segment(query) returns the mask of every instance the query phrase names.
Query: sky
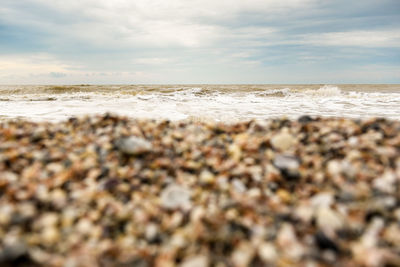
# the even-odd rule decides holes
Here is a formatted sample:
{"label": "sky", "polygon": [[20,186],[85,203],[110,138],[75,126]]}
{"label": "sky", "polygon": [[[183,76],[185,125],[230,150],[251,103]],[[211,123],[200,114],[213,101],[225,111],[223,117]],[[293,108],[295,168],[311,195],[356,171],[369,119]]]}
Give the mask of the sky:
{"label": "sky", "polygon": [[111,0],[0,0],[0,84],[139,84],[250,83],[284,84],[293,83],[319,83],[326,84],[355,83],[400,83],[400,0],[367,0],[359,1],[335,0]]}

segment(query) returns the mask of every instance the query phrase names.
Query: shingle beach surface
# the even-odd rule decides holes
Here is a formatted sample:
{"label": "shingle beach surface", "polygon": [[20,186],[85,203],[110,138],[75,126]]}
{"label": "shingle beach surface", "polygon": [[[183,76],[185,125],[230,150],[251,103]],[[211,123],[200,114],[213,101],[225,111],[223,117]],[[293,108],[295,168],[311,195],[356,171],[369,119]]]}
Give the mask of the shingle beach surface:
{"label": "shingle beach surface", "polygon": [[224,124],[212,122],[180,122],[136,120],[110,115],[94,117],[74,118],[58,123],[18,121],[4,121],[0,123],[0,266],[295,266],[400,266],[400,122],[382,119],[359,120],[338,118],[317,118],[304,116],[296,120],[281,119]]}

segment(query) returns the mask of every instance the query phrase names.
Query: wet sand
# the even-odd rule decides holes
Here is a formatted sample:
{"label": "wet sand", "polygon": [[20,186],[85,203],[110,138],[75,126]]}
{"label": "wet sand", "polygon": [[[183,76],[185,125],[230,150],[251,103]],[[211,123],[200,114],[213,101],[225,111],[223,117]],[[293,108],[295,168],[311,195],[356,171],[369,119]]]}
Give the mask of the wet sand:
{"label": "wet sand", "polygon": [[281,119],[223,124],[219,123],[137,120],[109,115],[70,119],[59,123],[16,121],[0,121],[0,266],[289,266],[400,266],[400,121],[379,119],[358,120],[339,118],[320,118],[304,116],[296,120]]}

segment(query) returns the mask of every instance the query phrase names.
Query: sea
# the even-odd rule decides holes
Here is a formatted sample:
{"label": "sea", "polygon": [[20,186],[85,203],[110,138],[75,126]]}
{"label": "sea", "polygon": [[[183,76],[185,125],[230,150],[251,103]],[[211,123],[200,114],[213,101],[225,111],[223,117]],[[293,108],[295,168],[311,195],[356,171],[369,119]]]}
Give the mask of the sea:
{"label": "sea", "polygon": [[61,121],[73,116],[80,116],[109,113],[142,119],[195,120],[203,121],[232,122],[255,119],[286,118],[295,119],[303,115],[327,117],[369,118],[374,117],[382,117],[396,120],[400,120],[400,84],[351,84],[329,85],[320,84],[300,85],[205,85],[67,85],[63,86],[57,85],[0,85],[0,120],[17,119],[26,119],[36,121]]}

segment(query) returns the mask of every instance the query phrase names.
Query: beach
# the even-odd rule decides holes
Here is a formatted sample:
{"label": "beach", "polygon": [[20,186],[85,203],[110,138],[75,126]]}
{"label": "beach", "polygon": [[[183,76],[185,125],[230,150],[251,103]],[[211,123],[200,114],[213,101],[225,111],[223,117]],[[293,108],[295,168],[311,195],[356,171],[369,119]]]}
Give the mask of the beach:
{"label": "beach", "polygon": [[1,0],[0,11],[0,267],[325,267],[400,267],[400,1],[251,0],[247,1],[127,0],[114,1],[100,0]]}
{"label": "beach", "polygon": [[8,119],[0,122],[0,266],[277,266],[400,266],[400,197],[399,193],[400,173],[400,120],[384,118],[356,118],[305,116],[294,118],[271,118],[233,122],[210,120],[159,120],[125,117],[121,115],[105,114],[73,117],[55,122],[20,119]]}

